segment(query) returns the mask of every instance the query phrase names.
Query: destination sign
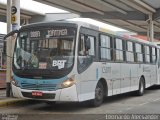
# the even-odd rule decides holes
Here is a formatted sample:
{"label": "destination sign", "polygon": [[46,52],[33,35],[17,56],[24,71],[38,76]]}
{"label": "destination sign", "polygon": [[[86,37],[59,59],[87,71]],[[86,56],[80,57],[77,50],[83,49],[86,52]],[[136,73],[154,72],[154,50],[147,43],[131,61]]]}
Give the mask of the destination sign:
{"label": "destination sign", "polygon": [[75,35],[75,29],[71,28],[51,28],[49,29],[37,30],[33,30],[29,32],[29,37],[34,39],[39,38],[45,37],[46,38],[58,37],[65,36],[71,36]]}
{"label": "destination sign", "polygon": [[48,32],[47,36],[54,36],[52,37],[57,36],[64,36],[68,35],[68,33],[67,29],[58,29],[60,30],[56,29],[54,29],[46,31]]}

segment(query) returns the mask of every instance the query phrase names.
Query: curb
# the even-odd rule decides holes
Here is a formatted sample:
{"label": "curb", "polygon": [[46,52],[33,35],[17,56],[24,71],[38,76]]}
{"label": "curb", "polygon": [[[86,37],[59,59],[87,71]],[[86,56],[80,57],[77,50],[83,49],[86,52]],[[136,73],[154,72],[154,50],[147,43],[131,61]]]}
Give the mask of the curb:
{"label": "curb", "polygon": [[6,99],[4,100],[0,100],[0,107],[5,107],[11,105],[11,106],[21,104],[25,104],[34,103],[35,101],[23,99]]}

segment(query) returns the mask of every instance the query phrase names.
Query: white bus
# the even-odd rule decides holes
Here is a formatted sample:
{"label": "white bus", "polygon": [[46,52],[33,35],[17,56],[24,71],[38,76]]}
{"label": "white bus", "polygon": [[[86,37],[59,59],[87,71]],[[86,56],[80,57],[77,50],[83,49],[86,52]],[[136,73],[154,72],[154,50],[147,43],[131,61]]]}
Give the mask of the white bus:
{"label": "white bus", "polygon": [[42,23],[32,24],[21,27],[17,36],[13,58],[13,78],[11,84],[14,97],[18,97],[26,99],[35,99],[53,102],[60,101],[69,101],[76,102],[89,101],[90,104],[94,106],[99,106],[102,104],[104,97],[115,95],[132,91],[136,91],[139,96],[144,95],[144,89],[156,84],[159,84],[160,62],[159,58],[160,50],[155,44],[141,40],[123,37],[95,26],[89,24],[78,22],[72,22],[60,21],[62,22]]}

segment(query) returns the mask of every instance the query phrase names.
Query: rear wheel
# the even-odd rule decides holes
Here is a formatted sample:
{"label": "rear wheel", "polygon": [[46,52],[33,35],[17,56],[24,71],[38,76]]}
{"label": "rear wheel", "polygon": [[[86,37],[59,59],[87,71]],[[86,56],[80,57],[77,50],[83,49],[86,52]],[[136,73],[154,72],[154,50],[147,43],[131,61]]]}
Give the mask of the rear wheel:
{"label": "rear wheel", "polygon": [[139,84],[139,88],[137,92],[138,97],[139,96],[142,96],[144,94],[145,88],[145,82],[143,77],[141,77],[140,80]]}
{"label": "rear wheel", "polygon": [[104,96],[104,88],[102,82],[98,82],[98,83],[95,90],[95,99],[91,100],[90,103],[91,101],[91,106],[96,107],[100,106],[103,102]]}

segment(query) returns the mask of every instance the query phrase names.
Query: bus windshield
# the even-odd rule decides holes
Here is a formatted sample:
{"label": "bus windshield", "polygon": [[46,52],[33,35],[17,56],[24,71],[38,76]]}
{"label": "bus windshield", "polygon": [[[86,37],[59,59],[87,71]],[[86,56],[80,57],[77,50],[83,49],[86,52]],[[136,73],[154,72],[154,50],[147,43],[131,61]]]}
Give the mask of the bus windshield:
{"label": "bus windshield", "polygon": [[[48,28],[50,29],[37,30],[25,31],[21,31],[18,36],[17,39],[15,47],[14,56],[14,60],[13,62],[15,71],[22,70],[23,70],[23,73],[28,74],[34,74],[34,72],[37,74],[46,76],[48,75],[52,76],[52,74],[56,71],[67,71],[72,68],[74,59],[74,53],[75,33],[75,28]],[[32,72],[28,71],[32,69]]]}

